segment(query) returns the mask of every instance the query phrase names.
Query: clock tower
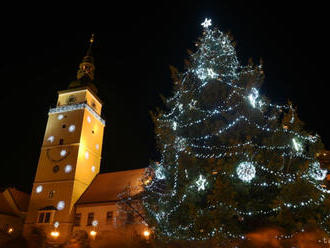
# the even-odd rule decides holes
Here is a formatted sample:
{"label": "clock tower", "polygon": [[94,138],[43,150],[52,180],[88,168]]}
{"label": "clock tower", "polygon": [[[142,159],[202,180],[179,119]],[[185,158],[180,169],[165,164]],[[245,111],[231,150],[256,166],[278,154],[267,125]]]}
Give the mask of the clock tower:
{"label": "clock tower", "polygon": [[77,75],[77,80],[71,83],[68,89],[58,92],[58,99],[56,107],[49,110],[49,116],[41,149],[40,156],[31,194],[29,209],[27,215],[24,226],[24,235],[28,235],[32,227],[38,227],[43,229],[47,235],[48,239],[57,242],[63,242],[72,233],[74,218],[74,205],[99,172],[100,168],[103,134],[105,122],[101,117],[101,113],[102,103],[97,96],[97,89],[93,83],[95,70],[94,61],[91,51],[91,47],[94,40],[92,35],[89,48],[86,55],[80,64]]}

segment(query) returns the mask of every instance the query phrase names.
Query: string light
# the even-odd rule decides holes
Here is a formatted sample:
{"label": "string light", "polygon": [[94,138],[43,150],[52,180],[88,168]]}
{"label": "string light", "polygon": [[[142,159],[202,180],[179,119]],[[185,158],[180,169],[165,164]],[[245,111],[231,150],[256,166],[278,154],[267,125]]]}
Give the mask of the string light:
{"label": "string light", "polygon": [[[197,235],[195,220],[215,211],[221,212],[228,211],[232,215],[245,216],[241,219],[263,216],[275,216],[285,209],[294,209],[322,207],[330,192],[319,184],[325,177],[325,171],[321,169],[313,154],[307,150],[320,142],[319,135],[311,135],[295,130],[295,109],[290,105],[273,104],[260,95],[257,87],[262,79],[262,67],[241,66],[237,58],[235,50],[228,36],[216,29],[210,29],[211,20],[206,19],[202,24],[204,28],[203,36],[197,44],[197,51],[190,56],[191,64],[175,84],[175,93],[165,101],[169,110],[157,118],[156,123],[161,131],[157,133],[161,149],[161,162],[150,165],[155,174],[151,182],[145,186],[146,193],[143,202],[148,212],[159,225],[160,231],[164,235],[175,239],[202,240],[219,235],[236,239],[246,239],[245,234],[232,232],[223,224],[208,230],[200,229]],[[250,189],[261,189],[275,192],[283,187],[293,185],[300,181],[312,185],[316,192],[313,196],[298,196],[295,200],[260,206],[238,206],[221,198],[204,208],[195,211],[192,222],[172,226],[172,222],[188,201],[206,195],[206,187],[212,189],[217,180],[231,182],[233,188],[242,184]],[[203,93],[215,84],[222,92],[218,94],[214,91],[215,98],[211,105],[206,104]],[[216,164],[216,169],[205,168],[198,163],[203,159],[212,159],[212,166]],[[288,169],[289,164],[303,164],[303,160],[310,164],[309,168]],[[286,114],[291,125],[281,122],[282,114]],[[229,160],[236,161],[231,168],[222,164]],[[246,78],[258,78],[253,82],[246,82]],[[203,173],[207,170],[211,171],[209,177]],[[250,137],[244,141],[237,136]],[[325,225],[329,215],[321,222]],[[192,163],[185,162],[184,159],[191,159]],[[245,134],[248,130],[252,134]],[[268,159],[269,154],[273,155]]]}

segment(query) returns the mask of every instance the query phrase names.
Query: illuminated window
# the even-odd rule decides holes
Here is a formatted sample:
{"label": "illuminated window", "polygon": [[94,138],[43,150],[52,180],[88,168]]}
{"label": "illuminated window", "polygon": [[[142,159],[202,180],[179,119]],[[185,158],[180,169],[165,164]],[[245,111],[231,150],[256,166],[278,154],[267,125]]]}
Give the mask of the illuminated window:
{"label": "illuminated window", "polygon": [[90,213],[88,213],[87,224],[87,226],[91,226],[94,219],[94,213],[92,212]]}

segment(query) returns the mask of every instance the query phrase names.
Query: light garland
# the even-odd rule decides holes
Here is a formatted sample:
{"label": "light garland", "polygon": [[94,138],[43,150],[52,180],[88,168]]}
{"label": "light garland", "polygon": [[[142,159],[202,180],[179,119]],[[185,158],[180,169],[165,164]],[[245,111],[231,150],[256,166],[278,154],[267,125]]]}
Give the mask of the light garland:
{"label": "light garland", "polygon": [[[156,134],[161,146],[161,161],[151,166],[154,171],[154,178],[145,188],[147,193],[143,199],[146,209],[159,225],[162,234],[175,239],[204,240],[217,235],[238,239],[245,239],[245,234],[233,233],[220,223],[218,227],[206,231],[202,229],[196,234],[196,220],[213,211],[228,211],[232,214],[249,218],[276,216],[283,210],[322,207],[330,192],[319,184],[325,177],[325,173],[315,160],[315,156],[304,149],[311,146],[317,146],[320,141],[319,135],[310,136],[295,130],[295,112],[291,105],[280,105],[269,103],[267,99],[260,96],[257,86],[263,75],[261,66],[241,66],[238,61],[235,50],[227,36],[215,29],[210,29],[211,20],[206,19],[203,23],[204,33],[197,45],[198,49],[190,58],[191,64],[175,84],[175,93],[166,102],[169,110],[156,119],[156,124],[160,131]],[[266,206],[259,206],[254,209],[250,206],[245,209],[221,200],[196,211],[190,223],[170,225],[185,205],[190,201],[207,195],[207,187],[212,191],[217,179],[232,183],[233,188],[243,185],[249,189],[255,189],[280,191],[282,187],[291,187],[301,180],[312,187],[316,191],[315,195],[301,197],[291,201],[284,201]],[[213,84],[219,89],[219,99],[214,99],[210,105],[204,103],[203,92],[212,90]],[[251,137],[241,141],[239,128],[251,131]],[[281,123],[283,112],[289,116],[290,125]],[[233,168],[222,166],[222,161],[236,161]],[[306,162],[310,163],[310,168],[295,168],[295,166]],[[212,164],[215,168],[203,168],[204,164]],[[257,78],[255,83],[248,80],[250,76]],[[211,160],[199,163],[202,159]],[[209,171],[210,175],[206,175],[204,171]],[[184,159],[191,159],[190,164]],[[155,207],[152,202],[157,199]],[[173,134],[173,139],[167,139]]]}

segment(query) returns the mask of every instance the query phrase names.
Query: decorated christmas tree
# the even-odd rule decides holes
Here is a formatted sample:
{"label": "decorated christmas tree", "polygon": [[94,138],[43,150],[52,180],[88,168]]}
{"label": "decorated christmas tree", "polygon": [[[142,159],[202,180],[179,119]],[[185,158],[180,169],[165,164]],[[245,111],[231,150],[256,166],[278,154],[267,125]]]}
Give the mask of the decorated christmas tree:
{"label": "decorated christmas tree", "polygon": [[330,223],[329,197],[330,191],[323,186],[328,171],[320,167],[317,154],[324,148],[318,134],[311,134],[306,131],[291,103],[280,105],[275,104],[259,93],[264,77],[262,66],[250,63],[246,66],[240,65],[232,39],[218,29],[211,27],[211,20],[206,19],[203,23],[203,34],[196,44],[196,51],[191,53],[184,72],[179,74],[173,67],[174,92],[172,98],[164,99],[167,109],[154,114],[155,132],[162,160],[152,163],[150,172],[151,182],[146,185],[143,200],[148,223],[159,237],[171,240],[241,240],[246,238],[246,234],[262,228],[275,226],[284,230],[283,234],[287,238],[308,228],[319,228],[326,231]]}

